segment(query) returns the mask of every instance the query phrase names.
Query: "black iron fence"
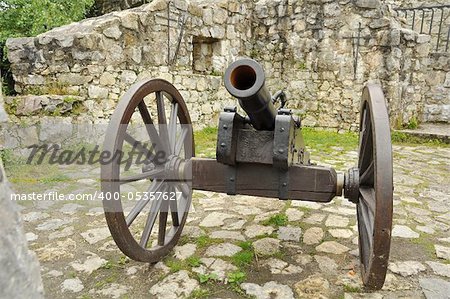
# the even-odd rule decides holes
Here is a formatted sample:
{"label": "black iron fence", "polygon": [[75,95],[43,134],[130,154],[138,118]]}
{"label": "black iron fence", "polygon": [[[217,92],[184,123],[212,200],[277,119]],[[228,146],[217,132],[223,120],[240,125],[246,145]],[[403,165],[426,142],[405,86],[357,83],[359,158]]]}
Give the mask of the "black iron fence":
{"label": "black iron fence", "polygon": [[406,23],[411,29],[422,34],[427,34],[431,36],[431,40],[433,44],[433,52],[448,52],[449,48],[450,30],[450,4],[446,5],[424,6],[412,8],[395,8],[398,17],[403,17]]}

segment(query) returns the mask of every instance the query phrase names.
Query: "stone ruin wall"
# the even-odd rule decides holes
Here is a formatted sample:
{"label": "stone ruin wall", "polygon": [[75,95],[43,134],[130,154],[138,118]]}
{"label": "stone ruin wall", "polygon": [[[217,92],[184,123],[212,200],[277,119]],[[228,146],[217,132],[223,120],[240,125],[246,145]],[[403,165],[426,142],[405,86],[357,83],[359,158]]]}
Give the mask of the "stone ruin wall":
{"label": "stone ruin wall", "polygon": [[[2,298],[44,298],[44,292],[40,270],[40,265],[36,255],[33,251],[29,250],[26,236],[20,214],[20,207],[10,199],[11,189],[4,170],[2,158],[0,156],[0,225],[2,228],[2,233],[0,236],[0,266],[2,270],[0,273],[0,288]],[[0,125],[8,120],[3,107],[3,99],[0,92]]]}
{"label": "stone ruin wall", "polygon": [[[336,130],[356,130],[362,87],[367,82],[377,82],[383,85],[389,107],[392,126],[406,124],[414,118],[424,121],[449,121],[450,93],[449,54],[430,54],[430,37],[402,27],[389,6],[381,5],[379,0],[335,1],[326,0],[228,1],[171,1],[170,14],[172,19],[179,20],[185,15],[186,19],[176,58],[175,54],[181,29],[177,21],[171,21],[170,38],[170,60],[167,56],[167,0],[155,0],[149,4],[133,9],[110,14],[61,27],[32,38],[10,39],[7,44],[17,91],[22,94],[58,94],[62,96],[25,96],[5,99],[10,111],[19,117],[12,117],[14,122],[28,123],[39,122],[54,123],[55,115],[65,115],[64,122],[107,123],[120,96],[135,82],[142,79],[160,77],[172,82],[182,93],[196,128],[217,124],[217,116],[224,106],[237,104],[224,89],[221,75],[228,64],[239,57],[248,56],[260,61],[266,70],[268,87],[273,92],[283,88],[290,99],[289,107],[302,116],[304,125],[332,128]],[[350,37],[355,36],[360,21],[362,27],[356,76],[354,72],[354,45]],[[20,135],[3,143],[20,144]],[[39,132],[27,133],[39,138]],[[71,113],[74,106],[78,113]]]}

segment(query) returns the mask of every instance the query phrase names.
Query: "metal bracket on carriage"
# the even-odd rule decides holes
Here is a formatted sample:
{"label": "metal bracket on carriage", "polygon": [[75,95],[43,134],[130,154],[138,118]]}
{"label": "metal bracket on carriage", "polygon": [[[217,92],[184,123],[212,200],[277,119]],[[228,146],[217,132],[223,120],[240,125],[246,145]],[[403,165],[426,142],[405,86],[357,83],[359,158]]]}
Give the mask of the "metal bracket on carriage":
{"label": "metal bracket on carriage", "polygon": [[216,158],[218,162],[229,165],[236,165],[236,157],[237,145],[238,133],[240,129],[244,127],[244,118],[235,111],[237,111],[236,107],[232,108],[226,107],[219,117],[219,126],[217,142],[216,151]]}

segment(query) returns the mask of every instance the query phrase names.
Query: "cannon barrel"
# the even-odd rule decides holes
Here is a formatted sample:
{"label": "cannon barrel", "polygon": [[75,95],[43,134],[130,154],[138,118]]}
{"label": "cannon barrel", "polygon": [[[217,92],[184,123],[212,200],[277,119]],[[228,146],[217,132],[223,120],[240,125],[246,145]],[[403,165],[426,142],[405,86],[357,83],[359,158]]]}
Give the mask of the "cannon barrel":
{"label": "cannon barrel", "polygon": [[262,66],[254,60],[247,58],[235,61],[226,69],[224,77],[224,83],[226,88],[231,95],[239,100],[239,104],[247,114],[253,127],[258,130],[273,130],[277,112],[272,102],[272,98],[270,93],[265,86],[265,75]]}

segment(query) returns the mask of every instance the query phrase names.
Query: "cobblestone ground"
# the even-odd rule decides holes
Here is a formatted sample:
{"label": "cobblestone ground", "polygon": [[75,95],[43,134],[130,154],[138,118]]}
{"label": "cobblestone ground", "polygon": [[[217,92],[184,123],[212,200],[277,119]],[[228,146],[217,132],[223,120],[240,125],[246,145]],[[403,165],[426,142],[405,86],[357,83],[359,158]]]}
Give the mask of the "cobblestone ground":
{"label": "cobblestone ground", "polygon": [[[172,298],[187,297],[240,298],[244,297],[271,298],[450,298],[450,194],[449,168],[450,147],[401,146],[394,147],[394,222],[390,266],[383,290],[369,294],[360,283],[355,206],[344,199],[337,198],[328,204],[322,204],[226,195],[207,192],[194,192],[193,207],[179,244],[163,261],[153,265],[144,264],[127,259],[117,248],[111,238],[104,219],[100,202],[28,202],[21,205],[30,247],[39,256],[47,298]],[[27,190],[26,186],[16,182],[14,188],[19,191],[38,192],[50,191],[87,193],[99,190],[99,169],[86,167],[78,168],[72,166],[60,169],[71,180]],[[331,165],[342,171],[355,164],[357,152],[343,152],[342,148],[334,147],[332,154],[312,152],[312,156],[320,165]]]}

